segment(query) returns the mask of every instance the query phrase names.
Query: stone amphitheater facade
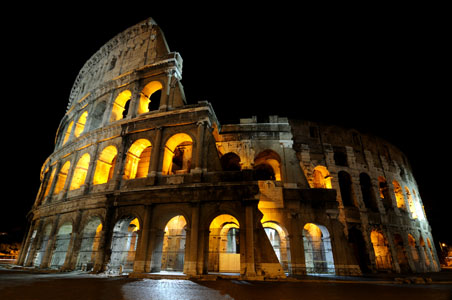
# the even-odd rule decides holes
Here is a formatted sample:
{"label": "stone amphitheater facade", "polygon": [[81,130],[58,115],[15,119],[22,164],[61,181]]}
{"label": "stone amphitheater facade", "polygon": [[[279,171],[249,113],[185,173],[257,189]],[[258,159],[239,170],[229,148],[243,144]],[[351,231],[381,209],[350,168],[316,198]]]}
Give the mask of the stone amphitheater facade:
{"label": "stone amphitheater facade", "polygon": [[86,62],[75,81],[70,95],[68,108],[58,128],[55,150],[44,163],[41,172],[41,186],[29,215],[29,226],[17,264],[39,268],[117,273],[182,272],[188,276],[202,276],[208,274],[239,274],[244,279],[273,278],[310,274],[360,275],[369,272],[424,272],[439,271],[439,262],[416,182],[405,155],[383,139],[348,128],[274,116],[258,121],[256,117],[240,120],[239,124],[220,124],[210,103],[187,104],[182,84],[182,57],[176,52],[170,52],[162,31],[151,18],[123,31],[108,42]]}

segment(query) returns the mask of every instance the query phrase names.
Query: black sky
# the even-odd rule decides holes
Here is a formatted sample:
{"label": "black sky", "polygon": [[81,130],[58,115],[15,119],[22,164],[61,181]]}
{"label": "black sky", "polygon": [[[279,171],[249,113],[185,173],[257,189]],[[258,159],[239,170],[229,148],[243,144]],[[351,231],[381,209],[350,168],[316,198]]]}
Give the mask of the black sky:
{"label": "black sky", "polygon": [[274,114],[348,126],[383,137],[405,152],[412,165],[435,239],[452,242],[452,236],[448,231],[452,207],[448,193],[450,182],[449,170],[452,166],[448,147],[450,110],[447,105],[450,100],[450,49],[447,42],[450,38],[441,7],[415,7],[288,7],[280,8],[259,6],[248,8],[234,6],[182,7],[174,5],[160,9],[150,4],[136,9],[115,7],[99,10],[56,7],[18,8],[10,10],[11,17],[2,21],[3,88],[2,93],[4,122],[2,155],[4,160],[4,194],[0,211],[0,231],[24,228],[25,216],[35,199],[39,186],[39,174],[42,163],[53,151],[55,133],[66,110],[70,89],[82,65],[107,41],[125,29],[152,16],[165,33],[171,51],[178,51],[184,60],[182,83],[189,103],[206,100],[212,103],[220,122],[236,121],[240,118]]}

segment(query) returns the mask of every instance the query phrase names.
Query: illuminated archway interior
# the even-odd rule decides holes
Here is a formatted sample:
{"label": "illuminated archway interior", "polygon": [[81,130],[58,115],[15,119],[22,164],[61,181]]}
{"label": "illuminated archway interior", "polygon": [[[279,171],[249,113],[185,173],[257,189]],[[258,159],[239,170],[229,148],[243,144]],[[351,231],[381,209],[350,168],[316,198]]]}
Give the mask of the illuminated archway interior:
{"label": "illuminated archway interior", "polygon": [[209,272],[240,273],[240,226],[238,220],[231,215],[223,214],[216,217],[211,223],[209,229],[210,232],[209,237],[209,246],[208,269]]}
{"label": "illuminated archway interior", "polygon": [[64,223],[59,229],[56,237],[54,249],[52,256],[50,267],[59,269],[58,268],[62,267],[65,261],[71,237],[72,231],[72,223]]}
{"label": "illuminated archway interior", "polygon": [[112,146],[108,146],[103,149],[97,161],[96,168],[93,179],[93,183],[94,185],[98,184],[102,184],[106,183],[112,178],[117,156],[117,151],[116,147]]}
{"label": "illuminated archway interior", "polygon": [[371,233],[371,242],[373,246],[375,257],[376,265],[377,269],[384,270],[391,269],[391,256],[386,238],[384,237],[382,233],[375,230],[374,229]]}
{"label": "illuminated archway interior", "polygon": [[161,93],[157,93],[162,90],[163,87],[161,83],[157,81],[153,81],[149,83],[143,88],[143,89],[140,94],[140,99],[138,109],[138,114],[140,114],[148,112],[159,108],[160,97],[159,97]]}
{"label": "illuminated archway interior", "polygon": [[95,217],[87,223],[83,231],[82,235],[82,239],[77,261],[76,268],[81,269],[87,271],[92,270],[98,249],[100,237],[102,226],[101,222],[99,218]]}
{"label": "illuminated archway interior", "polygon": [[150,161],[150,157],[152,148],[150,141],[146,139],[139,139],[132,144],[127,154],[125,163],[123,179],[127,179],[142,178],[147,176],[149,168]]}
{"label": "illuminated archway interior", "polygon": [[179,133],[174,135],[166,142],[163,161],[162,170],[162,175],[181,174],[188,173],[190,169],[191,165],[192,153],[193,142],[192,138],[188,135],[184,133]]}
{"label": "illuminated archway interior", "polygon": [[119,273],[132,271],[135,258],[135,254],[138,240],[138,236],[137,232],[140,228],[138,218],[129,217],[128,218],[124,218],[118,221],[115,226],[113,232],[111,247],[111,254],[109,266],[109,270],[117,270]]}
{"label": "illuminated archway interior", "polygon": [[181,215],[173,217],[169,220],[165,227],[164,232],[161,263],[161,270],[166,271],[176,271],[181,272],[184,268],[185,245],[186,237],[186,219]]}
{"label": "illuminated archway interior", "polygon": [[308,223],[303,227],[303,238],[305,257],[306,270],[307,274],[335,274],[335,268],[330,236],[328,231],[325,226]]}

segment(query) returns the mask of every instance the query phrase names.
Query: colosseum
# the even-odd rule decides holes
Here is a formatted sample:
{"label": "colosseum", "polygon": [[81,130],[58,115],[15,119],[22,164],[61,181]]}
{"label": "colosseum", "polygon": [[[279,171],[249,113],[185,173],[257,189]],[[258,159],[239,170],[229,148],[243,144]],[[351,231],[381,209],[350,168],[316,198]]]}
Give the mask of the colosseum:
{"label": "colosseum", "polygon": [[56,134],[55,149],[41,167],[41,186],[29,215],[29,225],[17,263],[22,266],[64,271],[77,270],[113,274],[177,274],[189,278],[205,276],[232,276],[247,279],[285,278],[300,275],[358,275],[380,272],[407,273],[434,272],[440,270],[435,246],[416,183],[406,156],[397,148],[381,138],[353,129],[272,115],[262,120],[251,116],[233,124],[220,124],[210,102],[188,103],[181,81],[183,60],[179,53],[170,51],[162,31],[151,17],[113,37],[86,62],[73,84],[67,109]]}

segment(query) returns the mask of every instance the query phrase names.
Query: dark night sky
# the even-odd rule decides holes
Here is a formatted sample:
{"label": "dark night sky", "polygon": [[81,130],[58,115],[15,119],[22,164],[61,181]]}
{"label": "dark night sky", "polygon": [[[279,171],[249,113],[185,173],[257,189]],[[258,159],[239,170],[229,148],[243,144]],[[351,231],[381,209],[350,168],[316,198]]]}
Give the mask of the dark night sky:
{"label": "dark night sky", "polygon": [[149,17],[153,17],[163,30],[171,50],[179,52],[184,60],[182,83],[189,103],[206,100],[212,103],[218,118],[224,123],[245,117],[274,114],[348,126],[383,137],[404,151],[412,165],[435,239],[452,242],[452,236],[446,229],[452,227],[450,220],[452,205],[448,192],[451,164],[447,143],[449,136],[449,108],[445,106],[450,97],[449,88],[450,52],[446,42],[449,38],[440,8],[412,7],[283,7],[255,7],[248,9],[235,7],[183,7],[175,6],[171,8],[141,7],[135,9],[114,7],[110,10],[76,10],[72,7],[39,7],[43,12],[38,13],[32,7],[11,9],[11,18],[2,20],[2,54],[3,60],[2,100],[4,120],[2,156],[4,160],[4,194],[0,211],[0,231],[22,227],[39,188],[39,174],[42,163],[52,153],[56,130],[65,112],[71,87],[81,67],[101,46],[118,33]]}

